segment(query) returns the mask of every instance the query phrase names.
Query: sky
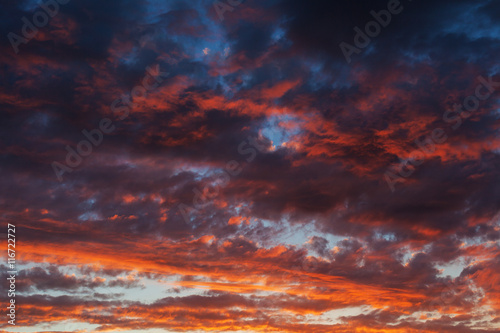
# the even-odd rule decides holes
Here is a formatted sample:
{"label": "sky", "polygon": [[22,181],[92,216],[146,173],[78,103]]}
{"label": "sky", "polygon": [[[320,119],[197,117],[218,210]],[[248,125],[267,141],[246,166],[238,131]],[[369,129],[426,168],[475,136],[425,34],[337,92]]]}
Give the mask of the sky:
{"label": "sky", "polygon": [[[287,0],[105,0],[0,0],[0,214],[3,242],[0,332],[140,332],[491,333],[500,331],[500,62],[500,2],[492,0],[321,0],[309,1]],[[15,296],[8,296],[10,270],[6,241],[8,224],[15,226]],[[6,308],[13,299],[16,305],[14,326]]]}

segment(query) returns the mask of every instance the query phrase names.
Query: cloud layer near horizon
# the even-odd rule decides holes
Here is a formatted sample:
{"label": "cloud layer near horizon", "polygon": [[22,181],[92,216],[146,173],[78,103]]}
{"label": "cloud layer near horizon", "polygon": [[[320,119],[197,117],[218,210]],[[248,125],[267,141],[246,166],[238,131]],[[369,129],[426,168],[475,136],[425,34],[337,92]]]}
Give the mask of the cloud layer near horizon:
{"label": "cloud layer near horizon", "polygon": [[[14,330],[3,320],[1,332],[103,331],[150,332],[397,332],[448,333],[497,332],[500,328],[499,170],[500,157],[498,88],[470,116],[446,122],[442,114],[475,93],[482,77],[499,83],[500,3],[486,0],[401,1],[402,10],[348,65],[338,43],[354,44],[355,28],[374,20],[370,12],[386,9],[388,1],[244,1],[219,17],[213,1],[72,1],[60,6],[60,12],[15,54],[7,37],[0,39],[1,82],[0,87],[0,168],[2,172],[0,206],[2,220],[16,225],[18,266],[17,324]],[[53,161],[66,165],[67,146],[73,149],[86,137],[81,131],[98,129],[103,118],[109,118],[115,128],[76,167],[56,177]],[[442,128],[448,139],[434,147],[410,176],[396,183],[394,193],[385,182],[388,169],[397,174],[397,168],[436,128]],[[1,34],[21,34],[22,18],[41,10],[33,0],[5,4],[0,19]],[[162,81],[144,97],[125,98],[159,66]],[[129,114],[114,112],[119,106]]]}

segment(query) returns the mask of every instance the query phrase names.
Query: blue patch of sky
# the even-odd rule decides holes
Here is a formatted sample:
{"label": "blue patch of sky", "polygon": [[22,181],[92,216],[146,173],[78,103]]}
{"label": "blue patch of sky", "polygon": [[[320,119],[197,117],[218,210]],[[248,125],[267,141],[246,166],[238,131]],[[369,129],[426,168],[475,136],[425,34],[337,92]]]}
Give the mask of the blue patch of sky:
{"label": "blue patch of sky", "polygon": [[375,235],[375,237],[381,239],[392,242],[397,240],[396,235],[392,233],[388,233],[376,232]]}
{"label": "blue patch of sky", "polygon": [[[280,230],[284,231],[276,235],[277,237],[272,241],[285,245],[292,245],[298,247],[302,247],[314,236],[326,239],[328,242],[327,248],[332,249],[336,244],[345,238],[329,234],[323,233],[316,228],[314,221],[310,221],[310,223],[301,223],[293,224],[285,217],[279,223],[284,227]],[[266,227],[271,227],[276,228],[276,224],[277,223],[265,220],[261,220]],[[313,256],[313,253],[309,254]]]}
{"label": "blue patch of sky", "polygon": [[203,26],[203,36],[176,35],[165,32],[168,38],[182,45],[190,56],[195,60],[203,61],[207,58],[203,51],[206,48],[210,49],[210,52],[217,52],[224,55],[224,49],[230,45],[223,39],[225,32],[217,21],[212,19],[208,12],[213,7],[205,1],[195,0],[191,1],[188,5],[181,2],[173,2],[158,0],[154,0],[148,2],[146,19],[147,23],[153,24],[161,21],[161,16],[173,10],[187,9],[189,7],[190,9],[195,8],[199,15],[195,17],[193,22],[188,23],[193,26]]}
{"label": "blue patch of sky", "polygon": [[445,277],[449,276],[453,278],[458,277],[465,267],[466,265],[462,262],[454,262],[449,264],[443,265],[436,265],[436,269],[441,270],[439,276],[444,277]]}
{"label": "blue patch of sky", "polygon": [[[19,4],[19,8],[23,10],[31,12],[35,12],[38,10],[42,10],[40,6],[38,5],[42,2],[38,0],[29,0],[27,1],[20,1]],[[32,17],[29,17],[28,15],[28,21],[29,19],[32,23]]]}
{"label": "blue patch of sky", "polygon": [[80,322],[69,320],[64,321],[48,323],[40,323],[34,326],[30,327],[21,327],[18,322],[15,327],[8,327],[4,328],[5,332],[26,333],[45,331],[56,332],[96,332],[96,328],[102,325],[94,324],[90,324],[86,322]]}
{"label": "blue patch of sky", "polygon": [[211,175],[214,173],[214,169],[210,167],[200,167],[188,165],[178,167],[176,171],[174,172],[173,176],[176,176],[183,172],[189,172],[194,174],[195,175],[194,179],[197,181],[201,181],[202,179]]}
{"label": "blue patch of sky", "polygon": [[358,306],[356,307],[347,307],[328,311],[320,315],[308,315],[310,314],[304,316],[309,324],[343,324],[345,321],[345,317],[352,317],[367,314],[374,309],[369,306]]}
{"label": "blue patch of sky", "polygon": [[281,146],[283,143],[287,142],[295,135],[300,134],[300,129],[298,126],[292,129],[288,128],[285,128],[280,125],[281,122],[285,122],[294,121],[293,117],[289,115],[276,115],[268,118],[263,125],[262,130],[262,135],[272,141],[274,146],[277,147]]}
{"label": "blue patch of sky", "polygon": [[81,214],[78,218],[78,220],[83,221],[95,221],[102,220],[103,218],[99,213],[91,211],[92,212],[88,212]]}
{"label": "blue patch of sky", "polygon": [[[500,40],[500,25],[498,22],[492,21],[486,13],[480,13],[480,9],[485,2],[478,1],[476,4],[467,4],[464,6],[456,6],[461,9],[456,11],[456,13],[444,28],[443,33],[465,34],[469,39],[474,40],[485,38]],[[481,17],[481,19],[477,18]]]}

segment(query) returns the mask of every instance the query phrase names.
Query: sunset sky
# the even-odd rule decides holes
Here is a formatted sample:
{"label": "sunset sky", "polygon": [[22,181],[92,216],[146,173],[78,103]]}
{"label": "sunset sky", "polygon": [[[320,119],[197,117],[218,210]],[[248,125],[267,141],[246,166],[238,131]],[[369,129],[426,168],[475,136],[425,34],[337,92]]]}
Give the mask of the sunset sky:
{"label": "sunset sky", "polygon": [[0,332],[150,332],[417,333],[500,333],[500,1],[487,0],[57,0],[0,0],[0,198],[1,234],[7,233],[7,222],[16,226],[16,326],[7,323],[7,247],[3,236]]}

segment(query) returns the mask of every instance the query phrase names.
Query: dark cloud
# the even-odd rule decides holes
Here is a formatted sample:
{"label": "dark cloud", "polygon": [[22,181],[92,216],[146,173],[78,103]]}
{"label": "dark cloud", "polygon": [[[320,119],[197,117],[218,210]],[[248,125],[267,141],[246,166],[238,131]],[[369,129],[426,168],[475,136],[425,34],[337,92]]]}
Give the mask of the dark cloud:
{"label": "dark cloud", "polygon": [[[220,329],[247,331],[265,328],[285,332],[351,332],[356,329],[440,332],[494,332],[500,306],[498,289],[499,191],[498,92],[499,88],[455,129],[442,116],[474,93],[484,77],[499,83],[497,56],[499,50],[498,19],[500,8],[495,1],[400,1],[404,9],[348,64],[338,43],[354,43],[355,27],[363,28],[374,17],[369,13],[387,8],[388,1],[246,1],[232,6],[219,21],[212,1],[72,1],[60,6],[60,12],[15,54],[7,37],[0,40],[0,187],[0,213],[4,221],[15,223],[24,265],[19,271],[20,326],[43,329],[38,323],[55,323],[70,319],[96,326],[90,330],[126,330],[155,328],[198,331]],[[97,129],[102,118],[111,118],[115,127],[60,183],[50,165],[55,161],[66,164],[66,145],[76,150],[85,130]],[[29,18],[39,9],[32,0],[4,4],[0,22],[1,35],[21,32],[23,15]],[[157,64],[164,75],[161,83],[144,97],[133,96],[129,116],[120,120],[110,106],[138,87]],[[425,160],[391,192],[383,176],[416,149],[426,149]],[[435,128],[442,128],[447,137],[444,143],[419,148]],[[332,324],[324,313],[347,308],[352,310]],[[165,284],[168,296],[151,289],[154,284]],[[452,266],[453,277],[440,270]]]}

